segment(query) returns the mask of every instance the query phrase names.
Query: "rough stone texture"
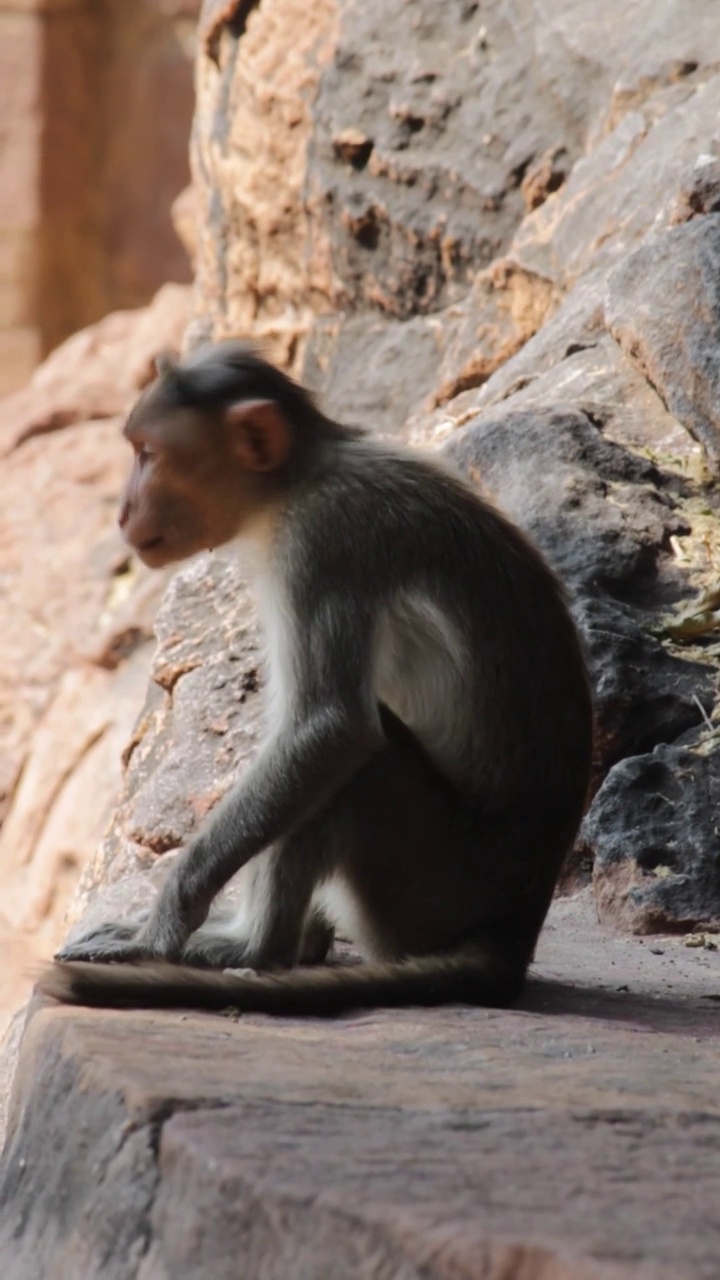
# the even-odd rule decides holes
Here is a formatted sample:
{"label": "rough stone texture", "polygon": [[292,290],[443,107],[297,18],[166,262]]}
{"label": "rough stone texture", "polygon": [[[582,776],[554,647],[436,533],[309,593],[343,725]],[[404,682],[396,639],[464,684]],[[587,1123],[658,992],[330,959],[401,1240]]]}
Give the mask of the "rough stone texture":
{"label": "rough stone texture", "polygon": [[594,880],[599,910],[604,915],[639,933],[672,928],[682,931],[705,928],[720,931],[720,834],[717,823],[720,804],[720,754],[713,734],[707,735],[695,746],[657,746],[652,753],[625,759],[612,770],[600,791],[585,824],[584,837],[595,849]]}
{"label": "rough stone texture", "polygon": [[[350,314],[369,309],[370,316],[413,317],[414,330],[398,325],[412,362],[418,333],[417,312],[435,314],[450,300],[459,310],[442,310],[442,338],[437,344],[441,394],[484,379],[539,327],[559,296],[595,258],[604,262],[641,238],[661,209],[667,221],[678,212],[667,198],[677,171],[678,148],[706,150],[716,124],[717,84],[706,84],[701,68],[714,66],[720,51],[706,3],[695,4],[690,21],[681,4],[642,5],[629,24],[626,9],[615,0],[594,12],[581,0],[545,3],[540,15],[533,5],[446,4],[421,10],[399,3],[376,5],[341,3],[334,57],[319,84],[308,178],[314,227],[330,241],[333,267],[340,284],[334,301]],[[350,343],[340,341],[336,353],[325,351],[326,377],[318,376],[311,358],[307,367],[335,410],[355,411],[355,391],[365,370],[383,366],[383,345],[354,359]],[[408,410],[403,398],[388,411],[380,395],[376,411],[381,427],[398,429]],[[474,274],[506,249],[508,260],[477,280],[471,298],[465,298]],[[426,399],[428,375],[417,386],[416,408]],[[525,204],[532,210],[517,231]],[[647,43],[647,23],[652,22],[653,42]],[[344,142],[349,130],[356,151]]]}
{"label": "rough stone texture", "polygon": [[120,787],[120,761],[141,701],[150,662],[153,617],[165,582],[131,564],[116,527],[116,506],[128,459],[118,416],[148,378],[152,355],[180,338],[187,316],[187,289],[169,285],[146,312],[120,312],[69,340],[40,368],[29,387],[0,403],[0,447],[2,454],[0,541],[0,595],[3,611],[2,658],[0,662],[0,874],[3,885],[0,931],[7,967],[0,996],[0,1023],[28,991],[27,961],[39,952],[46,954],[60,941],[63,917],[83,866],[95,851]]}
{"label": "rough stone texture", "polygon": [[588,412],[538,407],[485,413],[454,434],[445,450],[489,497],[526,529],[546,554],[570,592],[576,617],[584,637],[594,683],[597,721],[595,766],[601,776],[614,761],[669,739],[702,722],[702,706],[712,709],[715,673],[711,667],[673,657],[648,630],[648,615],[654,605],[658,621],[670,600],[681,598],[686,585],[670,551],[670,537],[688,531],[673,496],[664,487],[673,481],[653,463],[606,439]]}
{"label": "rough stone texture", "polygon": [[711,214],[675,228],[638,249],[613,274],[609,282],[606,317],[610,332],[638,365],[673,414],[702,443],[715,466],[720,462],[720,227],[720,214]]}
{"label": "rough stone texture", "polygon": [[193,104],[192,69],[195,18],[201,0],[27,0],[0,0],[0,395],[22,385],[42,355],[75,330],[116,308],[142,306],[166,280],[189,280],[188,259],[171,222],[170,206],[188,179],[187,140]]}
{"label": "rough stone texture", "polygon": [[2,148],[0,164],[0,359],[0,395],[22,384],[40,357],[40,336],[28,305],[26,277],[32,261],[34,232],[37,220],[37,177],[35,161],[40,145],[40,120],[36,105],[37,86],[40,58],[37,19],[34,14],[18,14],[16,5],[4,3],[0,7],[0,111]]}
{"label": "rough stone texture", "polygon": [[538,956],[536,975],[518,1009],[508,1012],[464,1009],[363,1015],[327,1023],[38,1008],[25,1035],[2,1168],[0,1251],[8,1280],[33,1280],[40,1273],[64,1280],[86,1275],[109,1280],[162,1280],[166,1277],[364,1277],[410,1280],[715,1280],[720,1264],[720,1112],[717,1094],[720,974],[718,954],[666,941],[660,949],[610,935],[596,924],[592,903],[583,896],[557,903]]}
{"label": "rough stone texture", "polygon": [[[69,919],[73,924],[93,902],[98,889],[120,883],[131,898],[123,903],[124,913],[134,904],[132,872],[143,872],[154,863],[153,855],[178,848],[223,793],[252,754],[257,738],[260,716],[258,639],[253,611],[239,566],[231,560],[209,556],[200,558],[184,573],[174,577],[154,625],[158,643],[151,667],[153,686],[125,752],[126,770],[123,791],[109,831],[85,871]],[[108,910],[110,904],[104,895],[95,905],[96,915]]]}
{"label": "rough stone texture", "polygon": [[616,261],[650,231],[712,206],[712,181],[692,167],[715,145],[720,44],[706,0],[695,0],[691,10],[668,0],[660,12],[647,0],[629,16],[618,0],[593,13],[583,0],[550,0],[539,15],[532,4],[451,3],[424,7],[350,0],[312,5],[311,21],[299,24],[295,0],[268,0],[261,6],[227,3],[205,5],[194,170],[203,210],[194,336],[253,331],[267,338],[270,351],[300,368],[305,338],[304,371],[334,412],[371,420],[384,430],[398,430],[413,409],[484,381],[541,326],[568,288],[592,266]]}
{"label": "rough stone texture", "polygon": [[419,397],[428,398],[434,390],[437,364],[446,340],[442,325],[435,316],[422,316],[400,323],[375,314],[362,313],[345,319],[341,314],[314,322],[304,366],[304,380],[315,389],[322,384],[322,400],[328,409],[347,421],[373,425],[377,430],[392,433],[417,405]]}
{"label": "rough stone texture", "polygon": [[[543,85],[544,72],[534,55],[532,6],[482,5],[453,0],[441,6],[412,7],[399,0],[340,4],[340,23],[332,62],[323,75],[315,105],[310,185],[316,202],[315,217],[330,224],[334,266],[341,280],[341,298],[352,309],[367,304],[400,319],[434,310],[462,295],[479,267],[494,259],[515,228],[524,205],[520,185],[529,165],[562,135],[567,152],[577,155],[583,134],[583,119],[570,119],[555,96]],[[347,132],[365,142],[347,147]]]}
{"label": "rough stone texture", "polygon": [[[565,111],[557,94],[543,87],[532,47],[532,10],[453,2],[421,9],[401,3],[316,3],[299,18],[297,0],[268,0],[261,6],[234,4],[205,5],[206,58],[201,59],[193,166],[202,204],[195,335],[254,331],[267,339],[271,351],[297,363],[314,314],[332,310],[336,318],[313,337],[306,367],[332,407],[356,414],[366,406],[383,426],[398,428],[408,406],[427,394],[444,348],[436,327],[417,318],[463,296],[478,266],[487,265],[509,238],[523,208],[522,179],[534,158],[544,156],[562,133],[566,153],[580,153],[583,107]],[[383,372],[390,347],[401,343],[423,375],[413,397],[383,404]],[[367,387],[381,377],[375,403]],[[533,112],[526,112],[524,90],[533,96]],[[347,311],[351,332],[345,336],[342,320]]]}
{"label": "rough stone texture", "polygon": [[262,341],[270,356],[292,365],[315,312],[328,309],[331,290],[331,267],[321,237],[310,243],[308,213],[302,197],[307,177],[307,148],[311,126],[310,108],[320,73],[333,42],[336,6],[333,0],[266,0],[263,4],[205,0],[200,29],[205,51],[198,68],[198,101],[193,132],[192,162],[198,198],[199,233],[196,260],[196,319],[191,338],[252,334]]}

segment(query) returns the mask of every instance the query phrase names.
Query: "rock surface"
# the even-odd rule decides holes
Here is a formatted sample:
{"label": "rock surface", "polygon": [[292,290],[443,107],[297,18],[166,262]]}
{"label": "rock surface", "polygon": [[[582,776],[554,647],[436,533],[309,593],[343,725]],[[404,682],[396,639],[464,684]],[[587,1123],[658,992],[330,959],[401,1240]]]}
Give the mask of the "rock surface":
{"label": "rock surface", "polygon": [[118,308],[143,306],[166,280],[188,281],[190,264],[170,218],[172,201],[188,180],[187,138],[193,106],[192,68],[195,23],[201,0],[0,0],[0,109],[2,144],[0,151],[0,396],[22,386],[41,357],[75,330]]}
{"label": "rock surface", "polygon": [[118,417],[125,412],[140,390],[154,375],[153,357],[164,347],[180,349],[188,319],[189,291],[184,285],[163,285],[146,310],[113,312],[94,325],[75,334],[57,348],[36,371],[27,386],[0,402],[0,455],[12,452],[33,437],[57,431],[77,423]]}
{"label": "rock surface", "polygon": [[334,0],[267,0],[262,5],[234,0],[205,0],[200,26],[202,49],[197,76],[198,98],[192,141],[193,167],[198,204],[194,338],[252,334],[262,340],[270,357],[292,365],[316,311],[328,310],[332,283],[328,252],[321,236],[311,243],[308,212],[303,197],[307,176],[307,150],[311,129],[310,106],[334,36],[336,13]]}
{"label": "rock surface", "polygon": [[687,531],[672,492],[672,475],[663,475],[654,463],[606,439],[590,413],[555,407],[512,410],[512,400],[477,417],[452,435],[445,449],[471,480],[533,536],[570,591],[576,618],[583,634],[593,680],[597,721],[595,766],[601,777],[616,760],[673,738],[701,722],[703,704],[712,709],[714,673],[709,666],[683,661],[669,654],[648,630],[648,613],[684,593],[685,583],[669,553],[670,537]]}
{"label": "rock surface", "polygon": [[673,414],[702,443],[716,468],[720,458],[720,287],[720,214],[710,214],[670,230],[637,250],[618,267],[609,281],[606,317],[611,334],[638,365]]}
{"label": "rock surface", "polygon": [[704,741],[684,746],[657,745],[652,753],[625,759],[610,772],[585,822],[583,837],[595,849],[594,878],[600,911],[608,907],[622,925],[642,934],[670,928],[681,932],[707,928],[720,932],[720,831],[717,824],[720,801],[720,750],[707,734]]}
{"label": "rock surface", "polygon": [[718,953],[666,941],[661,951],[602,931],[588,896],[556,903],[526,995],[513,1012],[463,1009],[364,1015],[326,1022],[37,1008],[24,1039],[0,1189],[0,1253],[8,1280],[56,1279],[161,1280],[165,1277],[370,1277],[451,1280],[715,1280],[720,1264],[720,1111],[717,1094],[720,976]]}
{"label": "rock surface", "polygon": [[107,834],[87,863],[67,921],[74,925],[88,908],[99,916],[112,910],[106,890],[116,884],[121,894],[121,915],[153,887],[141,878],[137,886],[131,875],[152,869],[156,855],[181,846],[251,757],[258,735],[260,716],[258,636],[255,617],[240,566],[230,558],[205,555],[172,581],[154,626],[158,643],[151,665],[152,684],[148,698],[124,753],[126,767],[123,789]]}
{"label": "rock surface", "polygon": [[61,936],[63,919],[82,868],[96,849],[119,791],[121,753],[131,734],[146,683],[152,647],[153,617],[165,583],[131,564],[116,527],[116,506],[127,466],[127,447],[121,437],[119,416],[149,376],[153,353],[180,340],[188,314],[187,289],[169,285],[146,312],[119,312],[69,340],[38,371],[29,387],[0,403],[0,428],[2,517],[0,521],[0,596],[3,608],[2,660],[0,664],[0,874],[3,885],[0,930],[7,967],[0,992],[0,1027],[29,990],[28,961],[55,948]]}

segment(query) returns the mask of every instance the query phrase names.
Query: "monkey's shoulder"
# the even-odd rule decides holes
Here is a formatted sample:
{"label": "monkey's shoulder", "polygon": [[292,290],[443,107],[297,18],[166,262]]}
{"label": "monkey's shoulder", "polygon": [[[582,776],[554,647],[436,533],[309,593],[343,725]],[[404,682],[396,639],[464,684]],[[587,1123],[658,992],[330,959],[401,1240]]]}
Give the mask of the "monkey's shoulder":
{"label": "monkey's shoulder", "polygon": [[[365,583],[388,573],[392,576],[408,558],[416,564],[427,542],[427,554],[449,521],[448,503],[452,504],[453,478],[416,455],[360,439],[337,446],[290,499],[278,528],[279,550],[287,571],[303,577],[320,574],[325,578],[334,571],[344,571],[349,582],[355,569]],[[439,522],[441,529],[431,530]]]}
{"label": "monkey's shoulder", "polygon": [[361,438],[333,448],[330,458],[299,497],[287,526],[289,547],[295,542],[309,571],[313,566],[325,573],[331,565],[344,566],[350,575],[355,564],[365,580],[373,572],[388,573],[392,577],[417,570],[419,564],[442,567],[443,577],[456,571],[488,573],[491,565],[523,566],[533,575],[552,580],[553,574],[532,541],[501,511],[479,493],[451,463],[420,451]]}
{"label": "monkey's shoulder", "polygon": [[386,444],[363,437],[357,440],[344,441],[334,447],[325,463],[311,478],[295,509],[308,520],[333,518],[340,534],[345,528],[356,532],[356,521],[373,514],[372,528],[363,530],[365,534],[395,526],[417,532],[434,513],[446,515],[453,507],[457,513],[486,510],[488,505],[453,466],[442,459],[408,448]]}

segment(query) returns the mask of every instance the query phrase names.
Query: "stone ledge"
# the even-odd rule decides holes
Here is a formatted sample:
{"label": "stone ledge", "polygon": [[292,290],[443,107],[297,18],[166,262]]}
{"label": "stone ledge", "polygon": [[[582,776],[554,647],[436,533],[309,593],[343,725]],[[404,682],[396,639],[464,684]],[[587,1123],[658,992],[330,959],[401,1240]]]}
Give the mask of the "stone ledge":
{"label": "stone ledge", "polygon": [[182,1279],[335,1280],[631,1280],[714,1280],[720,1271],[720,1100],[717,1089],[720,962],[667,939],[648,945],[601,931],[583,898],[557,904],[522,1006],[510,1011],[464,1009],[378,1013],[325,1022],[81,1010],[36,1005],[22,1044],[0,1191],[0,1255],[6,1280],[159,1280]]}

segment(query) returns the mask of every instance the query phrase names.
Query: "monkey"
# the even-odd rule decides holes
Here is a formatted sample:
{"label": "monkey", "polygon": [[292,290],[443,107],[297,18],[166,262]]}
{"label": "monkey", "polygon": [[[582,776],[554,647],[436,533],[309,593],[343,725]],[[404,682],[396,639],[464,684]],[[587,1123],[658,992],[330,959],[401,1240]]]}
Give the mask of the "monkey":
{"label": "monkey", "polygon": [[[119,525],[128,544],[148,567],[163,567],[217,546],[245,547],[267,649],[266,728],[258,753],[180,853],[150,910],[134,923],[107,923],[63,946],[38,983],[58,1000],[98,1005],[169,1006],[328,1016],[363,1008],[462,1003],[503,1006],[518,999],[564,860],[576,837],[588,794],[592,748],[592,698],[582,649],[559,579],[527,537],[444,459],[377,438],[327,417],[309,392],[238,339],[161,361],[156,379],[142,392],[123,428],[135,456],[120,506]],[[212,914],[216,894],[237,874],[240,893],[236,913]],[[335,935],[351,940],[363,958],[357,965],[327,962]]]}

